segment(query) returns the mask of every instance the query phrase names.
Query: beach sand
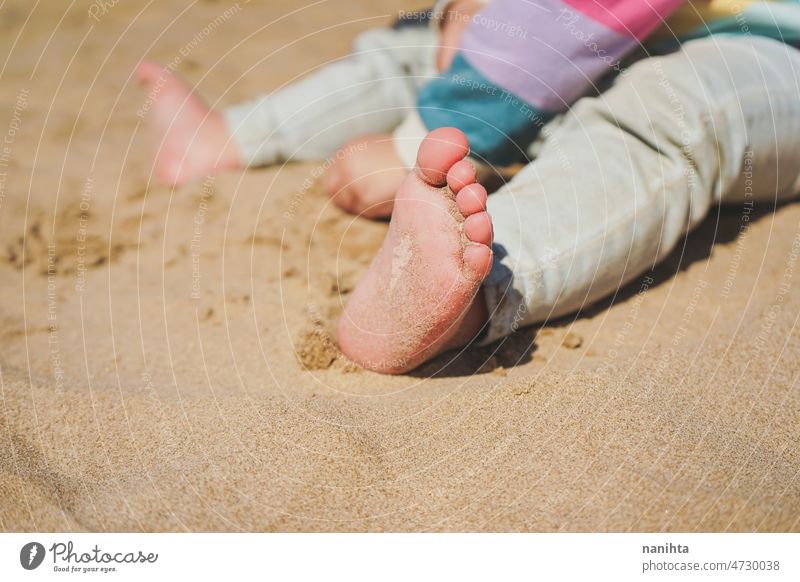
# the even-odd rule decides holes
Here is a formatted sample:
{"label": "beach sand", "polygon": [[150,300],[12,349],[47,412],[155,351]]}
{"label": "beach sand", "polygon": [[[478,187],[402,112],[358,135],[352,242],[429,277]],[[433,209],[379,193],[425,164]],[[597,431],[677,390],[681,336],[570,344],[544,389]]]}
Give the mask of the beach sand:
{"label": "beach sand", "polygon": [[143,56],[174,64],[211,104],[222,107],[273,89],[348,51],[354,35],[415,4],[326,2],[306,9],[290,1],[137,3],[66,4],[12,1],[0,8],[0,42],[7,57],[0,76],[0,393],[0,530],[79,531],[800,531],[800,333],[800,205],[727,209],[713,214],[660,268],[579,315],[525,330],[492,346],[443,355],[411,375],[388,377],[360,370],[341,356],[329,334],[349,292],[379,245],[387,225],[354,218],[331,207],[313,177],[320,164],[293,164],[226,175],[174,189],[153,183],[144,124],[138,114],[145,98],[131,74]]}

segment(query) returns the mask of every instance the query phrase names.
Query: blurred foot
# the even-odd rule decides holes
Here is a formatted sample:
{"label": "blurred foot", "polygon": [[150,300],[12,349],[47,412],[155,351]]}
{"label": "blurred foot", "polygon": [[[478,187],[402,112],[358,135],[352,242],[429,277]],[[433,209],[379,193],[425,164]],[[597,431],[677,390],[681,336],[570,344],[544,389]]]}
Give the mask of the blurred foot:
{"label": "blurred foot", "polygon": [[193,88],[164,66],[151,61],[144,61],[138,65],[136,72],[138,79],[148,92],[144,110],[150,111],[148,116],[156,150],[154,166],[154,173],[159,181],[169,184],[178,185],[222,171],[240,169],[244,164],[221,115],[211,110],[195,93]]}

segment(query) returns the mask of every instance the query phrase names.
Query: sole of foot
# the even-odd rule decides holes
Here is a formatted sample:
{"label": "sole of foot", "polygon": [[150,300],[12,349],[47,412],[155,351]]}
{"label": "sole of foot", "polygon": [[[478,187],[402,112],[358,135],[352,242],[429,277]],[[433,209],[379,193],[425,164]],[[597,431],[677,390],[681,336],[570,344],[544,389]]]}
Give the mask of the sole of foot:
{"label": "sole of foot", "polygon": [[241,157],[222,116],[210,109],[195,92],[192,87],[163,65],[152,61],[143,61],[136,67],[136,75],[139,82],[147,91],[146,101],[140,112],[146,113],[155,154],[153,173],[160,182],[173,185],[180,185],[221,171],[236,170],[242,167]]}
{"label": "sole of foot", "polygon": [[476,300],[481,284],[491,269],[493,232],[491,219],[486,210],[487,191],[476,181],[474,166],[464,159],[469,150],[467,139],[462,132],[454,128],[440,128],[428,134],[418,152],[416,169],[405,180],[398,190],[388,233],[378,254],[349,299],[336,331],[340,347],[347,356],[365,368],[384,373],[404,373],[444,350],[468,343],[486,322],[485,306],[480,298]]}

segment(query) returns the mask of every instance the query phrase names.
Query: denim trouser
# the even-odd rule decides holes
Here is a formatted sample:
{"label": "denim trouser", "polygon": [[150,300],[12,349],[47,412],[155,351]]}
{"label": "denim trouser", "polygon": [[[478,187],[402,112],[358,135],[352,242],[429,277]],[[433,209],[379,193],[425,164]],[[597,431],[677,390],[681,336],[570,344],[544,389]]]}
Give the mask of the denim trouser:
{"label": "denim trouser", "polygon": [[800,51],[773,40],[758,37],[718,35],[685,43],[679,52],[638,61],[599,96],[580,99],[558,123],[545,128],[537,157],[487,201],[495,230],[495,264],[483,288],[490,313],[490,327],[483,343],[502,337],[519,327],[564,315],[593,303],[650,269],[672,251],[686,233],[699,224],[715,203],[750,204],[756,201],[772,202],[794,196],[800,188]]}

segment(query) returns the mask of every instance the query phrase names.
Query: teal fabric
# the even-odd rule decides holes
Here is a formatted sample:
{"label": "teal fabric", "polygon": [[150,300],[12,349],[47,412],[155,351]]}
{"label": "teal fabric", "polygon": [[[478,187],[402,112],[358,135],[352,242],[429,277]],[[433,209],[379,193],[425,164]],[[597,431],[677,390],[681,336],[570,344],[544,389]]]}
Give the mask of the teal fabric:
{"label": "teal fabric", "polygon": [[533,141],[543,125],[554,116],[527,104],[517,97],[495,85],[474,68],[459,53],[447,72],[423,86],[418,95],[418,108],[419,114],[428,130],[449,126],[462,130],[469,140],[472,155],[492,165],[504,166],[524,161],[526,157],[526,149]]}
{"label": "teal fabric", "polygon": [[674,38],[653,43],[647,43],[647,47],[655,53],[664,53],[673,51],[681,44],[688,41],[718,34],[729,34],[749,36],[759,36],[775,39],[795,47],[800,46],[800,13],[798,0],[787,0],[783,2],[776,2],[754,3],[748,6],[735,18],[727,18],[710,21],[687,33]]}

